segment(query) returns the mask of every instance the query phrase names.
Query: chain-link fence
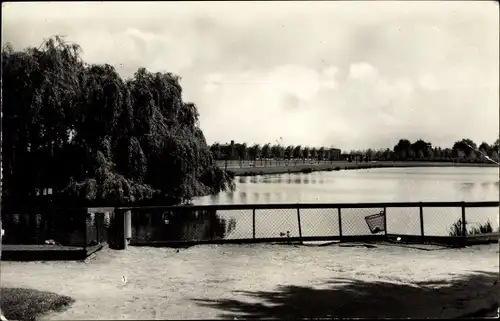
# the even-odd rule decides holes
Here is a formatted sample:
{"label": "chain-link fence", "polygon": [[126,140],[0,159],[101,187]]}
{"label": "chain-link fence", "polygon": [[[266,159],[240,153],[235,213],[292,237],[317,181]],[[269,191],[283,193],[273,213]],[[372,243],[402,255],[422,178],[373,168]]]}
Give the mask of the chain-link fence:
{"label": "chain-link fence", "polygon": [[[490,233],[499,233],[499,208],[489,207],[468,207],[465,211],[466,213],[465,224],[467,236],[471,236],[482,235]],[[456,230],[455,230],[457,226],[463,226],[462,222],[457,220],[449,231],[450,235],[456,234]],[[463,234],[462,229],[458,229],[460,233]]]}
{"label": "chain-link fence", "polygon": [[[498,230],[498,203],[492,202],[484,203],[410,203],[372,204],[281,204],[210,206],[202,206],[146,209],[136,208],[132,209],[133,232],[131,244],[138,244],[178,242],[206,242],[215,241],[219,243],[236,241],[249,242],[285,241],[289,239],[302,241],[339,240],[355,237],[368,240],[374,236],[450,237],[464,237],[462,230],[456,230],[457,225],[461,226],[462,218],[466,215],[467,229],[473,230],[476,222],[490,222],[494,233]],[[474,233],[487,232],[487,228],[478,228]]]}
{"label": "chain-link fence", "polygon": [[108,241],[109,218],[107,225],[105,220],[106,213],[89,213],[87,209],[71,209],[40,208],[36,209],[11,211],[2,210],[2,228],[6,231],[2,243],[14,245],[46,245],[76,247],[91,247]]}
{"label": "chain-link fence", "polygon": [[[499,202],[481,202],[477,203],[399,203],[377,204],[274,204],[162,207],[143,207],[131,208],[128,236],[131,245],[175,244],[184,243],[265,242],[349,240],[355,238],[361,240],[369,240],[389,238],[393,236],[400,236],[405,239],[411,236],[418,241],[428,237],[437,237],[443,239],[461,238],[498,233]],[[2,221],[5,232],[4,244],[46,244],[85,247],[90,247],[104,242],[113,243],[113,235],[118,235],[117,231],[126,227],[117,225],[112,209],[105,210],[73,209],[50,209],[18,213],[2,211]]]}

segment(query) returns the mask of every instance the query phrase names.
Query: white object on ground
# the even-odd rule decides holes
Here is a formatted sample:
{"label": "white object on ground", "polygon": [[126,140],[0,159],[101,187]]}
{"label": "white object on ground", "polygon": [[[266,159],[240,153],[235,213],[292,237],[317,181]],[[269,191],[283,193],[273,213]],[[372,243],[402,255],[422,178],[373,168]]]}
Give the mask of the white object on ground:
{"label": "white object on ground", "polygon": [[401,239],[401,237],[397,237],[397,241],[400,241]]}

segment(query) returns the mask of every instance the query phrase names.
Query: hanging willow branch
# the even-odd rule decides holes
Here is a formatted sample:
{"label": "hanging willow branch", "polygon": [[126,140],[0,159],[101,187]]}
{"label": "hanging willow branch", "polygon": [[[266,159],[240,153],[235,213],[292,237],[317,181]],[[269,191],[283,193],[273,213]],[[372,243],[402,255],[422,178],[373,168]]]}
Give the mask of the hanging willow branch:
{"label": "hanging willow branch", "polygon": [[143,68],[139,69],[131,79],[123,80],[111,64],[97,65],[84,63],[80,57],[81,47],[67,42],[59,35],[45,40],[39,47],[16,52],[7,44],[2,52],[4,117],[15,120],[3,129],[5,172],[4,187],[11,200],[26,200],[37,188],[52,187],[59,192],[61,199],[127,204],[162,197],[170,200],[187,201],[196,196],[217,192],[234,186],[232,179],[215,165],[198,122],[198,111],[195,104],[183,102],[179,77],[170,73],[152,73]]}

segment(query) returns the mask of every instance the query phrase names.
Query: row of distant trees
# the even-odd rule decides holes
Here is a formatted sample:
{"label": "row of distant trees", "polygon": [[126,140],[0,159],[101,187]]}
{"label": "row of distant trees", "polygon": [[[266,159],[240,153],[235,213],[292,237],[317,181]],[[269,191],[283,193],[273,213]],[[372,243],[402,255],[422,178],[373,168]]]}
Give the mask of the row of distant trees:
{"label": "row of distant trees", "polygon": [[[411,160],[420,161],[452,161],[463,162],[482,163],[494,161],[498,162],[499,158],[499,138],[491,145],[483,141],[479,146],[475,142],[470,139],[464,138],[455,142],[451,148],[433,147],[431,143],[420,139],[412,143],[406,139],[402,139],[393,147],[393,159],[403,161]],[[365,154],[367,158],[373,158],[377,154],[367,150]]]}
{"label": "row of distant trees", "polygon": [[278,144],[273,145],[269,143],[263,145],[255,144],[249,146],[245,143],[235,143],[222,145],[218,143],[214,143],[209,147],[215,160],[238,160],[242,161],[264,159],[299,159],[330,160],[335,159],[335,151],[340,151],[334,148],[320,147],[311,147],[298,145],[296,146],[291,145],[285,146]]}
{"label": "row of distant trees", "polygon": [[[352,150],[341,155],[343,159],[355,159],[361,161],[445,161],[472,162],[491,162],[488,158],[498,162],[499,158],[499,138],[492,145],[484,142],[478,146],[474,141],[465,138],[457,142],[450,148],[445,148],[432,146],[432,143],[420,139],[413,142],[407,139],[400,139],[398,143],[391,149],[378,149]],[[313,147],[298,145],[293,145],[285,146],[278,144],[273,144],[268,143],[263,145],[255,144],[249,146],[245,143],[233,143],[227,144],[214,143],[209,147],[215,160],[230,160],[249,161],[261,159],[270,159],[329,160],[336,160],[335,153],[336,149],[325,147]]]}

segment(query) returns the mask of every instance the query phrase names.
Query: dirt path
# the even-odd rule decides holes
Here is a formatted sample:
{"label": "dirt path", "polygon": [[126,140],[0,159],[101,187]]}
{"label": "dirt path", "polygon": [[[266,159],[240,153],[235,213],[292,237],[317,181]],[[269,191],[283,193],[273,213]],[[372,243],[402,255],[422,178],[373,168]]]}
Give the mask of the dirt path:
{"label": "dirt path", "polygon": [[105,250],[86,262],[35,262],[31,263],[1,262],[1,275],[2,287],[23,287],[54,292],[73,297],[76,301],[68,311],[46,316],[50,320],[99,319],[183,319],[251,317],[268,318],[294,316],[366,316],[381,317],[398,316],[447,317],[451,318],[492,307],[498,300],[498,243],[461,249],[445,249],[429,248],[423,250],[378,244],[377,248],[328,246],[249,245],[199,246],[181,250],[131,247],[128,251]]}

